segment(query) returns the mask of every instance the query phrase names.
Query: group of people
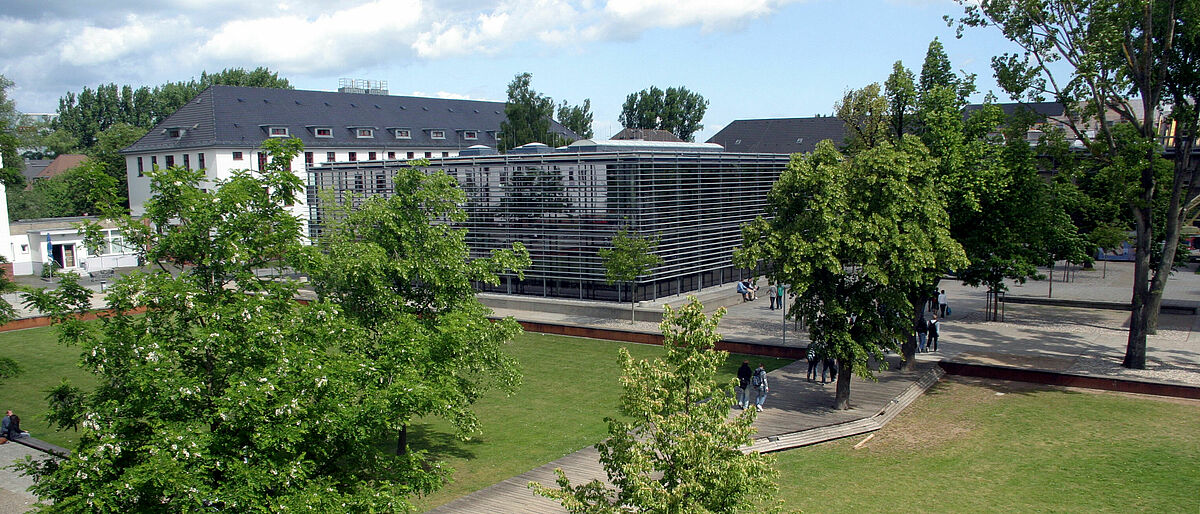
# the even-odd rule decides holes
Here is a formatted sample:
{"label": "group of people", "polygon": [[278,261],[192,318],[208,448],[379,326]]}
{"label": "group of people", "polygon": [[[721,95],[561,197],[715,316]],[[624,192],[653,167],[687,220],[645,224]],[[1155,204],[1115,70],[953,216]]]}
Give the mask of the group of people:
{"label": "group of people", "polygon": [[12,410],[8,410],[2,420],[0,420],[0,437],[5,442],[25,436],[27,433],[23,432],[20,427],[20,418]]}
{"label": "group of people", "polygon": [[828,381],[837,381],[838,369],[836,362],[832,357],[819,355],[820,345],[813,343],[808,346],[806,356],[808,365],[808,369],[806,377],[807,381],[812,382],[817,381],[817,368],[821,367],[820,379],[820,383],[824,384]]}
{"label": "group of people", "polygon": [[750,407],[751,392],[755,394],[754,404],[757,411],[761,412],[768,392],[767,373],[763,364],[759,363],[757,368],[752,369],[747,361],[743,361],[737,375],[739,380],[737,395],[737,405],[744,410]]}
{"label": "group of people", "polygon": [[744,280],[737,282],[736,288],[738,293],[742,296],[744,302],[757,299],[757,293],[758,287],[752,283],[749,279],[744,279]]}

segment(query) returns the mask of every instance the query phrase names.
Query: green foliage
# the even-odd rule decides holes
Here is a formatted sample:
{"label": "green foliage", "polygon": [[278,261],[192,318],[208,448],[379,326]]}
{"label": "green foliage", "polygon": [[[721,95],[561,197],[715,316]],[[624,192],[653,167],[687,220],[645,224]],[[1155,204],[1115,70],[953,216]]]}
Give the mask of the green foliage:
{"label": "green foliage", "polygon": [[45,218],[96,215],[124,200],[126,196],[118,179],[106,172],[102,163],[88,159],[79,166],[54,177],[36,180],[30,190],[12,189],[7,191],[11,218],[20,220]]}
{"label": "green foliage", "polygon": [[618,119],[624,127],[639,129],[656,129],[670,131],[684,141],[692,141],[695,133],[703,128],[701,122],[709,104],[700,94],[690,91],[685,87],[668,87],[665,91],[653,86],[647,89],[627,95]]}
{"label": "green foliage", "polygon": [[53,126],[70,134],[74,146],[91,153],[92,147],[99,143],[99,134],[120,123],[144,129],[150,128],[185,104],[210,85],[227,85],[291,89],[291,82],[266,68],[260,67],[252,71],[239,68],[228,69],[212,74],[202,72],[200,79],[168,83],[152,88],[144,86],[136,89],[129,85],[103,84],[93,89],[86,87],[79,93],[69,92],[59,100],[58,118]]}
{"label": "green foliage", "polygon": [[532,142],[539,142],[552,146],[560,146],[567,143],[562,136],[550,131],[551,120],[555,112],[555,105],[552,99],[533,90],[531,86],[532,77],[531,73],[522,73],[514,77],[507,90],[508,99],[505,108],[505,120],[501,122],[499,150],[504,153],[513,148]]}
{"label": "green foliage", "polygon": [[2,380],[16,377],[22,372],[22,370],[18,363],[12,359],[7,357],[0,357],[0,380]]}
{"label": "green foliage", "polygon": [[634,360],[626,349],[621,349],[622,382],[621,413],[625,419],[607,418],[609,438],[596,445],[612,488],[597,480],[573,486],[562,470],[556,470],[558,489],[530,483],[538,494],[557,500],[570,512],[728,512],[751,511],[775,489],[771,457],[755,453],[744,454],[739,448],[751,443],[755,410],[745,410],[737,417],[729,418],[734,382],[719,379],[716,371],[727,355],[713,348],[721,338],[716,328],[725,310],[721,308],[711,319],[703,313],[702,305],[693,297],[677,311],[667,306],[661,326],[667,356],[653,360]]}
{"label": "green foliage", "polygon": [[594,133],[592,128],[593,120],[593,115],[591,111],[590,99],[585,99],[581,105],[575,106],[571,106],[564,100],[558,108],[558,121],[566,127],[584,139],[589,139],[593,137]]}
{"label": "green foliage", "polygon": [[952,89],[959,104],[965,106],[967,97],[975,92],[975,75],[966,75],[960,78],[952,70],[951,64],[940,41],[935,37],[929,44],[926,57],[923,63],[920,76],[919,89],[922,94],[939,87],[948,87]]}
{"label": "green foliage", "polygon": [[634,283],[638,277],[645,274],[651,267],[661,263],[662,258],[655,253],[658,242],[658,238],[652,238],[634,233],[632,234],[623,229],[614,234],[611,243],[613,248],[603,248],[598,250],[598,255],[602,260],[605,270],[607,283],[612,284],[620,282],[630,283],[631,320],[634,320]]}
{"label": "green foliage", "polygon": [[144,127],[138,127],[124,123],[117,123],[97,134],[96,144],[87,151],[88,159],[99,170],[116,179],[119,196],[123,206],[128,207],[127,190],[127,170],[125,156],[119,152],[130,146],[146,134],[148,129]]}
{"label": "green foliage", "polygon": [[905,134],[910,132],[915,121],[916,105],[918,97],[913,74],[903,66],[901,60],[893,64],[893,71],[885,83],[885,93],[889,106],[890,127],[892,140],[897,141]]}
{"label": "green foliage", "polygon": [[466,219],[460,205],[466,197],[453,178],[441,172],[423,173],[420,168],[428,162],[418,161],[396,173],[394,196],[369,198],[351,210],[348,204],[337,205],[325,215],[326,234],[316,247],[305,248],[299,267],[309,274],[313,287],[321,298],[339,306],[353,324],[369,335],[345,350],[357,358],[362,371],[353,384],[397,431],[416,417],[431,414],[450,420],[463,438],[478,430],[478,421],[469,407],[494,383],[509,392],[521,382],[514,360],[503,352],[503,345],[522,330],[512,317],[492,322],[489,310],[476,299],[472,282],[499,284],[499,273],[511,270],[519,273],[531,263],[528,252],[519,242],[486,258],[471,258],[465,239],[467,231],[451,224]]}
{"label": "green foliage", "polygon": [[21,173],[23,166],[23,161],[17,150],[20,143],[17,132],[19,120],[14,101],[8,97],[8,89],[12,87],[15,83],[0,74],[0,162],[0,182],[10,188],[20,187],[24,185],[24,179]]}
{"label": "green foliage", "polygon": [[83,419],[86,402],[86,396],[80,388],[71,385],[64,377],[58,385],[46,391],[46,400],[50,409],[45,418],[50,425],[59,429],[68,429],[77,430]]}
{"label": "green foliage", "polygon": [[839,369],[836,407],[847,408],[851,372],[870,379],[874,374],[866,365],[870,357],[882,362],[884,351],[898,349],[896,341],[910,334],[913,306],[907,294],[914,289],[928,291],[929,270],[958,269],[968,264],[961,245],[950,237],[948,217],[932,172],[934,161],[919,140],[907,135],[896,147],[885,141],[850,158],[843,157],[829,141],[822,141],[811,155],[795,155],[768,196],[767,211],[770,218],[760,218],[743,228],[744,246],[734,253],[735,263],[746,268],[766,259],[776,263],[768,277],[772,283],[789,283],[796,299],[789,308],[789,316],[807,320],[811,337],[827,356],[838,360]]}
{"label": "green foliage", "polygon": [[835,106],[836,116],[844,122],[846,129],[845,148],[848,153],[854,154],[877,146],[889,140],[889,100],[882,94],[879,83],[873,83],[862,89],[848,91]]}
{"label": "green foliage", "polygon": [[97,388],[84,397],[81,415],[68,400],[52,414],[56,420],[81,419],[82,433],[69,461],[24,464],[25,471],[36,476],[33,492],[59,510],[77,512],[230,510],[404,511],[409,495],[432,490],[442,481],[445,472],[424,462],[419,453],[397,456],[379,447],[379,435],[398,423],[376,398],[364,394],[364,381],[392,372],[359,349],[370,347],[368,334],[330,302],[296,303],[297,284],[293,280],[262,277],[254,270],[275,266],[299,251],[300,225],[284,205],[303,188],[289,165],[301,147],[297,140],[270,140],[264,146],[272,158],[263,172],[240,171],[211,191],[199,189],[202,171],[173,168],[149,172],[154,193],[141,220],[122,215],[114,219],[128,241],[155,269],[123,276],[108,292],[108,304],[116,311],[96,324],[77,323],[77,315],[86,302],[76,282],[65,274],[59,289],[30,297],[32,304],[55,315],[62,326],[61,339],[80,348],[82,365],[98,378]]}

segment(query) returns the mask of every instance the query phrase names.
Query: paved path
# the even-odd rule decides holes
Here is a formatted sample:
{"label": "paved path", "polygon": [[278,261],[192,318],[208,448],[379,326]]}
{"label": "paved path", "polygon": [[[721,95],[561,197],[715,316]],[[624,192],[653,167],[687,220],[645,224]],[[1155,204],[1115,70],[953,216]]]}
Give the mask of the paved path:
{"label": "paved path", "polygon": [[[21,513],[30,510],[37,498],[26,490],[33,484],[29,477],[25,477],[10,469],[0,469],[0,514]],[[0,467],[7,466],[17,461],[23,461],[28,457],[39,459],[47,458],[46,454],[20,444],[12,442],[0,445]]]}

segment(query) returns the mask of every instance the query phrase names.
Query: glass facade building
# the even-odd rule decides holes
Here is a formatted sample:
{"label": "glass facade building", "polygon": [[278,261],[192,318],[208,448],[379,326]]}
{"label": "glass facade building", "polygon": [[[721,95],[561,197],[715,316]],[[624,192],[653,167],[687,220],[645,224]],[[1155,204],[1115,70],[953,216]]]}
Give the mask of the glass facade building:
{"label": "glass facade building", "polygon": [[[659,238],[657,252],[663,262],[638,279],[634,288],[635,300],[647,300],[724,284],[743,278],[748,272],[732,266],[732,251],[741,244],[741,226],[764,213],[767,194],[789,161],[788,155],[727,153],[710,144],[583,141],[557,151],[468,156],[433,160],[424,172],[443,172],[455,178],[466,194],[467,241],[473,256],[485,256],[518,240],[531,252],[532,264],[523,277],[506,276],[499,286],[477,284],[481,290],[517,294],[597,300],[629,301],[624,284],[608,285],[598,250],[607,246],[618,229]],[[323,202],[321,190],[330,190],[339,202],[350,192],[354,197],[390,196],[395,172],[410,165],[403,161],[363,161],[314,165],[307,168],[310,234],[320,237]]]}

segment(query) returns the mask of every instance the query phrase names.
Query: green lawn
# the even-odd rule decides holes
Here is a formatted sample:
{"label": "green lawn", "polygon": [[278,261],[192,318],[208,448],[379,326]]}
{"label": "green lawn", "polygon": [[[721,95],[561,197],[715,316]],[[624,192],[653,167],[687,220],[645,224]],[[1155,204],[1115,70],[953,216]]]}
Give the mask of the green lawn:
{"label": "green lawn", "polygon": [[60,432],[51,430],[44,419],[48,409],[45,399],[46,391],[57,384],[65,377],[74,385],[89,390],[95,386],[95,378],[77,366],[79,354],[78,348],[64,346],[57,342],[57,330],[52,328],[37,328],[0,333],[0,348],[4,348],[4,354],[17,362],[22,368],[21,374],[0,384],[0,410],[12,409],[21,419],[21,426],[34,437],[70,449],[77,441],[77,433],[73,431]]}
{"label": "green lawn", "polygon": [[781,486],[780,494],[789,509],[829,512],[911,511],[916,512],[1200,512],[1200,402],[1042,388],[1010,383],[948,380],[935,387],[858,450],[852,448],[863,436],[776,454]]}
{"label": "green lawn", "polygon": [[[482,424],[482,433],[465,442],[455,439],[448,425],[437,420],[429,420],[409,428],[409,442],[415,447],[424,448],[444,459],[453,470],[452,482],[431,496],[416,501],[418,507],[427,509],[524,472],[598,442],[607,434],[603,417],[615,416],[620,394],[618,348],[626,347],[635,358],[651,358],[661,355],[662,347],[619,343],[580,338],[528,333],[517,338],[509,347],[510,353],[520,362],[524,377],[522,387],[515,395],[491,394],[477,403],[475,409]],[[788,360],[730,355],[722,371],[732,379],[743,359],[764,363],[768,370],[788,364]]]}

